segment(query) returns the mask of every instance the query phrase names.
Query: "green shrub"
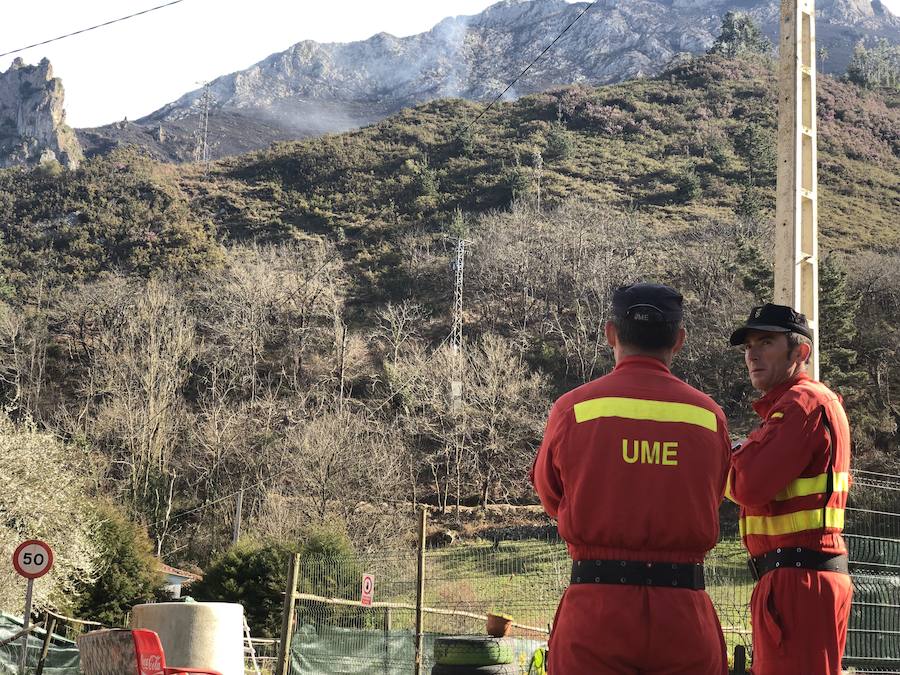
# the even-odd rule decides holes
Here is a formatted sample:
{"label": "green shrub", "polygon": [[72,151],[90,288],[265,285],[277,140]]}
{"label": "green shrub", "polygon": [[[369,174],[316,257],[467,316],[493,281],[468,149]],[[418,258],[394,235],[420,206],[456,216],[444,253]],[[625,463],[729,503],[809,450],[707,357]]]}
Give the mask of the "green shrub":
{"label": "green shrub", "polygon": [[157,561],[152,552],[152,543],[143,528],[127,519],[123,513],[111,504],[103,504],[98,509],[98,516],[101,522],[97,538],[101,553],[96,580],[91,583],[82,585],[77,590],[75,609],[78,615],[110,626],[123,625],[126,615],[134,605],[154,600],[165,583]]}
{"label": "green shrub", "polygon": [[269,637],[278,635],[281,617],[283,597],[287,581],[287,559],[295,549],[283,543],[270,543],[261,545],[242,542],[217,558],[205,572],[202,579],[191,586],[191,596],[200,601],[234,602],[242,604],[248,622],[254,635]]}
{"label": "green shrub", "polygon": [[676,183],[676,198],[680,203],[688,202],[697,198],[702,194],[702,184],[700,179],[696,172],[692,169],[685,169],[678,177]]}
{"label": "green shrub", "polygon": [[569,159],[572,155],[574,151],[574,142],[572,134],[562,122],[553,122],[550,126],[546,139],[547,143],[545,153],[544,153],[548,160],[555,161],[559,161]]}
{"label": "green shrub", "polygon": [[[361,572],[348,537],[342,530],[326,527],[310,529],[300,541],[294,543],[276,542],[259,543],[241,542],[218,557],[205,572],[202,580],[192,585],[190,594],[198,601],[236,602],[243,605],[246,617],[254,635],[270,637],[279,635],[289,556],[293,553],[300,553],[302,559],[298,591],[336,597],[346,597],[356,591],[361,581]],[[336,613],[343,608],[333,608]]]}

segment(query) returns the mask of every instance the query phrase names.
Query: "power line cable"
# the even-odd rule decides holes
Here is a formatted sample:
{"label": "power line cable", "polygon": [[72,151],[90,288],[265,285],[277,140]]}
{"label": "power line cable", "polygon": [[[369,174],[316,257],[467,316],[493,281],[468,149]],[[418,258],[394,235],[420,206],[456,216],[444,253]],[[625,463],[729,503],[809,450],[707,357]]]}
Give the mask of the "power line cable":
{"label": "power line cable", "polygon": [[[185,511],[180,512],[168,518],[158,520],[147,525],[148,529],[164,523],[170,523],[183,517],[203,510],[222,502],[232,499],[239,494],[242,490],[238,490]],[[260,480],[253,484],[244,487],[243,490],[247,490],[261,487],[266,483],[282,476],[291,471],[295,470],[296,467],[291,466],[279,472]]]}
{"label": "power line cable", "polygon": [[540,53],[499,95],[495,97],[485,109],[462,131],[460,135],[465,134],[473,126],[530,70],[574,25],[579,20],[600,0],[595,0],[589,3],[562,32],[558,34],[554,40],[543,49]]}
{"label": "power line cable", "polygon": [[43,41],[9,51],[4,53],[0,53],[0,58],[30,49],[36,47],[44,45],[110,25],[120,22],[183,2],[185,0],[173,0],[170,2],[144,10],[99,24]]}

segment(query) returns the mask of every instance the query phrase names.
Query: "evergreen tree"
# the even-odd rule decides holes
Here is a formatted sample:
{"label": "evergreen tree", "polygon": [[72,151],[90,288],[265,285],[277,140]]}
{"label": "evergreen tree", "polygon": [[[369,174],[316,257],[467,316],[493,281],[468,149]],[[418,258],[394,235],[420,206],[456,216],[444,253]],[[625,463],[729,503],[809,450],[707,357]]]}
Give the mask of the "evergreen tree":
{"label": "evergreen tree", "polygon": [[735,208],[736,215],[746,220],[756,221],[761,218],[765,206],[764,201],[759,188],[755,186],[748,180],[742,184],[738,203]]}
{"label": "evergreen tree", "polygon": [[77,589],[75,610],[78,615],[111,626],[123,625],[126,615],[134,605],[153,601],[161,590],[164,582],[157,559],[152,554],[153,546],[145,530],[125,517],[116,507],[107,504],[99,507],[101,522],[97,538],[101,551],[101,560],[96,580]]}
{"label": "evergreen tree", "polygon": [[459,123],[454,128],[451,139],[451,146],[456,156],[469,157],[475,152],[475,138],[469,124],[465,123]]}
{"label": "evergreen tree", "polygon": [[772,47],[771,43],[751,17],[744,13],[730,11],[724,16],[720,34],[709,51],[712,54],[719,54],[728,58],[734,58],[749,55],[768,55],[771,51]]}
{"label": "evergreen tree", "polygon": [[748,124],[735,138],[735,150],[745,160],[747,167],[746,180],[748,184],[762,186],[774,185],[776,180],[776,170],[777,150],[774,132],[757,124]]}
{"label": "evergreen tree", "polygon": [[857,352],[851,348],[857,333],[857,315],[860,300],[850,295],[847,284],[847,271],[838,257],[833,254],[823,259],[819,267],[819,285],[820,289],[819,310],[820,376],[822,380],[828,382],[847,398],[850,405],[854,404],[866,383],[866,374],[857,366]]}
{"label": "evergreen tree", "polygon": [[546,137],[546,149],[544,153],[548,160],[555,161],[560,161],[568,159],[572,156],[574,149],[574,141],[571,133],[566,127],[564,123],[558,121],[552,123]]}
{"label": "evergreen tree", "polygon": [[860,40],[855,47],[849,63],[846,75],[848,80],[866,88],[887,87],[900,88],[900,46],[892,46],[886,39],[881,38],[872,49],[867,49],[864,42]]}
{"label": "evergreen tree", "polygon": [[202,580],[193,584],[190,592],[192,597],[200,601],[240,602],[244,607],[248,622],[255,636],[270,637],[277,634],[282,606],[282,597],[287,583],[286,562],[293,550],[289,546],[278,543],[259,545],[241,542],[217,558],[206,570]]}
{"label": "evergreen tree", "polygon": [[774,284],[774,273],[771,265],[753,241],[742,237],[737,243],[737,249],[736,258],[741,277],[742,284],[746,290],[752,294],[755,303],[760,304],[772,301]]}

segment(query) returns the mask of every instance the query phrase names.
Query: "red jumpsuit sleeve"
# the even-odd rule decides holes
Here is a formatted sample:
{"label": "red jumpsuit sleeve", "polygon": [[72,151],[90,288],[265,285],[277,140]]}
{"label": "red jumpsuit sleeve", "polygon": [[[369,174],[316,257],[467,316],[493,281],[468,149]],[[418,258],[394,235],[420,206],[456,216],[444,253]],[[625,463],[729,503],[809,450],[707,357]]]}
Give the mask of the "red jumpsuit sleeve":
{"label": "red jumpsuit sleeve", "polygon": [[772,501],[789,483],[797,478],[812,459],[818,427],[821,421],[815,411],[808,413],[796,402],[789,402],[771,409],[762,426],[753,431],[742,446],[732,454],[732,465],[729,477],[729,497],[739,505],[754,507],[762,506]]}
{"label": "red jumpsuit sleeve", "polygon": [[720,476],[719,501],[721,502],[726,495],[726,490],[728,477],[731,466],[732,457],[730,436],[726,420],[723,415],[719,420],[720,430],[720,440],[722,452],[722,464]]}
{"label": "red jumpsuit sleeve", "polygon": [[530,477],[533,485],[547,514],[553,518],[557,517],[559,506],[563,496],[563,487],[558,462],[566,427],[566,416],[558,401],[551,409],[543,439],[532,468]]}

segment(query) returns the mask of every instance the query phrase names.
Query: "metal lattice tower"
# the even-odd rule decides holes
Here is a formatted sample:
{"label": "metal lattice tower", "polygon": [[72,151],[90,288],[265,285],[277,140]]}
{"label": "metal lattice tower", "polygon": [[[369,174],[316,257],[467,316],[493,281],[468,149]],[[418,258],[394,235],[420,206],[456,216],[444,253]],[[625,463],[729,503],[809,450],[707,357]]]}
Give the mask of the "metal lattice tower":
{"label": "metal lattice tower", "polygon": [[451,337],[451,345],[454,353],[459,353],[461,349],[463,337],[462,331],[463,327],[463,291],[465,256],[465,248],[469,241],[460,238],[457,243],[457,251],[455,269],[456,274],[454,298],[454,308],[453,323]]}
{"label": "metal lattice tower", "polygon": [[209,172],[210,163],[208,137],[209,131],[209,112],[211,101],[211,95],[210,82],[204,83],[204,92],[201,99],[201,106],[202,106],[197,137],[197,143],[195,147],[194,156],[195,161],[205,163],[205,173]]}
{"label": "metal lattice tower", "polygon": [[462,403],[462,386],[464,357],[462,352],[463,344],[463,289],[466,246],[473,242],[460,238],[457,242],[457,251],[455,267],[455,278],[454,305],[453,322],[451,330],[451,347],[454,359],[453,370],[451,377],[451,400],[454,410],[458,410]]}
{"label": "metal lattice tower", "polygon": [[813,333],[813,345],[809,373],[816,380],[819,376],[818,254],[817,209],[816,86],[815,0],[781,0],[781,11],[777,162],[777,182],[774,299],[776,303],[788,305],[805,314]]}

